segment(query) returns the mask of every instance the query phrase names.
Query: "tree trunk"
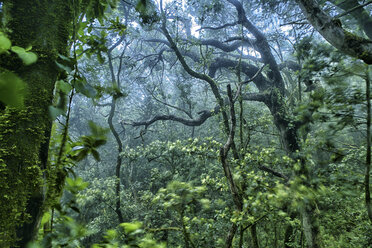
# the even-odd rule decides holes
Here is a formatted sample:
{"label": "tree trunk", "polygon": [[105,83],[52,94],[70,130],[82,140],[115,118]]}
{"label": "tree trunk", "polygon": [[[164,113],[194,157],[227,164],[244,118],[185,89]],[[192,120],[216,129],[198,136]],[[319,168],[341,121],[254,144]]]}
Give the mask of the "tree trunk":
{"label": "tree trunk", "polygon": [[[363,8],[358,8],[350,12],[350,15],[357,20],[359,25],[364,31],[368,38],[372,40],[372,19],[368,12]],[[346,1],[341,1],[343,2],[337,6],[341,8],[345,11],[348,11],[352,9],[360,6],[359,2],[356,0],[350,0]],[[335,4],[338,3],[334,0],[330,1]]]}
{"label": "tree trunk", "polygon": [[58,53],[66,54],[72,16],[68,1],[60,0],[49,1],[45,0],[34,1],[24,0],[15,0],[3,2],[3,17],[4,27],[9,31],[8,35],[13,45],[25,48],[32,46],[32,51],[38,54],[37,62],[29,66],[23,65],[21,61],[13,55],[4,55],[0,60],[0,69],[14,72],[28,85],[25,100],[25,107],[21,109],[6,108],[0,117],[0,179],[2,183],[0,190],[1,199],[0,216],[1,221],[0,228],[0,247],[6,247],[13,246],[16,240],[18,246],[23,247],[36,236],[43,210],[44,196],[42,171],[47,168],[48,152],[49,141],[52,123],[48,113],[48,107],[52,104],[54,85],[59,73],[55,63]]}
{"label": "tree trunk", "polygon": [[353,57],[363,60],[367,64],[372,64],[372,45],[369,40],[355,35],[342,28],[342,24],[339,20],[335,20],[329,15],[322,10],[316,0],[296,0],[308,20],[317,31],[332,45],[343,53],[347,54]]}
{"label": "tree trunk", "polygon": [[311,206],[311,204],[307,205],[309,206],[305,206],[300,209],[300,214],[301,212],[303,230],[305,237],[307,245],[307,247],[311,248],[315,248],[320,247],[320,241],[318,237],[319,233],[319,228],[317,223],[316,222],[317,218],[314,218],[315,212],[314,214],[314,210]]}
{"label": "tree trunk", "polygon": [[366,163],[365,178],[364,182],[365,186],[365,202],[367,210],[367,213],[370,221],[372,224],[372,207],[370,193],[370,178],[371,156],[371,111],[370,90],[370,74],[369,67],[367,67],[366,74],[366,90],[367,112],[367,144]]}
{"label": "tree trunk", "polygon": [[232,243],[238,226],[234,223],[232,223],[225,241],[225,248],[230,248],[232,247]]}
{"label": "tree trunk", "polygon": [[115,211],[117,215],[119,223],[123,223],[125,221],[124,220],[121,209],[121,198],[120,194],[121,190],[121,181],[120,177],[121,172],[122,160],[121,154],[123,150],[123,146],[118,133],[117,132],[113,124],[113,118],[115,113],[116,105],[116,99],[114,96],[110,105],[111,107],[109,115],[108,122],[110,129],[111,133],[113,134],[118,146],[118,153],[116,159],[116,171],[115,169],[116,181],[115,190],[116,198]]}
{"label": "tree trunk", "polygon": [[250,229],[251,234],[252,238],[252,247],[255,248],[259,248],[258,238],[257,235],[256,224],[253,224]]}

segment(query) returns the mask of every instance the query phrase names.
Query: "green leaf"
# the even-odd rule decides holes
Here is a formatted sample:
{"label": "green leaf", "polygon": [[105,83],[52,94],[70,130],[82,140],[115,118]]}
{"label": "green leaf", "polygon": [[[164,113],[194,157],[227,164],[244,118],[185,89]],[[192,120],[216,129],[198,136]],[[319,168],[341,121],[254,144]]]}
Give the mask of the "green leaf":
{"label": "green leaf", "polygon": [[97,125],[92,121],[90,120],[88,123],[89,127],[91,131],[94,136],[99,136],[97,137],[104,136],[107,132],[108,134],[109,129],[105,128],[103,128]]}
{"label": "green leaf", "polygon": [[26,52],[24,48],[17,46],[13,46],[11,47],[11,51],[13,51],[13,52],[18,54],[23,53],[25,53]]}
{"label": "green leaf", "polygon": [[73,187],[75,184],[74,180],[73,179],[73,178],[68,177],[67,179],[66,177],[66,182],[69,186]]}
{"label": "green leaf", "polygon": [[49,106],[49,115],[51,120],[55,120],[58,116],[66,114],[65,113],[65,111],[63,109],[57,108],[53,106]]}
{"label": "green leaf", "polygon": [[69,73],[73,72],[72,71],[72,69],[70,67],[57,62],[58,61],[55,62],[58,67],[63,70]]}
{"label": "green leaf", "polygon": [[48,211],[47,213],[46,211],[42,218],[41,222],[41,226],[42,226],[49,221],[50,221],[51,217],[51,213]]}
{"label": "green leaf", "polygon": [[28,244],[27,247],[28,248],[39,248],[43,247],[36,242],[32,242]]}
{"label": "green leaf", "polygon": [[15,74],[11,72],[3,72],[5,73],[0,73],[0,101],[7,105],[11,107],[22,107],[23,105],[26,86],[24,82]]}
{"label": "green leaf", "polygon": [[88,97],[89,98],[94,98],[96,94],[96,90],[90,85],[87,83],[85,79],[81,79],[83,80],[76,80],[73,84],[77,92],[82,94]]}
{"label": "green leaf", "polygon": [[104,235],[105,239],[110,240],[114,240],[117,236],[117,232],[115,230],[109,229],[111,230],[107,230],[105,237]]}
{"label": "green leaf", "polygon": [[102,56],[101,52],[98,52],[97,54],[97,58],[99,63],[102,64],[105,62],[105,58]]}
{"label": "green leaf", "polygon": [[86,148],[87,147],[92,147],[94,142],[94,137],[90,136],[81,136],[80,139]]}
{"label": "green leaf", "polygon": [[89,150],[90,149],[83,148],[85,149],[81,149],[76,155],[72,156],[72,159],[77,162],[81,161],[85,158],[87,157]]}
{"label": "green leaf", "polygon": [[67,94],[72,90],[72,86],[68,83],[62,80],[60,80],[56,82],[56,88],[66,94]]}
{"label": "green leaf", "polygon": [[17,46],[12,46],[11,48],[11,52],[12,51],[18,55],[21,60],[22,60],[25,65],[29,65],[35,63],[37,60],[37,56],[36,54],[32,52],[29,52],[27,51],[31,49],[29,48],[28,47],[26,51],[24,48]]}
{"label": "green leaf", "polygon": [[75,206],[70,206],[71,209],[80,214],[80,212],[79,208],[78,208]]}
{"label": "green leaf", "polygon": [[76,151],[81,150],[86,148],[83,146],[74,146],[72,149],[72,151]]}
{"label": "green leaf", "polygon": [[84,190],[87,186],[88,188],[89,183],[84,181],[81,177],[78,177],[74,179],[69,177],[67,177],[66,180],[67,186],[68,186],[70,190],[79,191]]}
{"label": "green leaf", "polygon": [[73,58],[68,57],[61,54],[58,54],[59,59],[56,61],[56,65],[63,70],[68,71],[66,72],[71,73],[75,67],[76,63],[76,60]]}
{"label": "green leaf", "polygon": [[2,33],[0,31],[0,54],[5,52],[10,49],[11,45],[11,41]]}
{"label": "green leaf", "polygon": [[141,228],[142,224],[141,222],[135,222],[131,223],[121,223],[120,226],[123,227],[125,232],[127,233],[131,233]]}
{"label": "green leaf", "polygon": [[64,60],[67,61],[71,61],[71,58],[65,56],[61,54],[58,54],[58,58],[59,57]]}
{"label": "green leaf", "polygon": [[106,144],[107,140],[105,139],[96,139],[93,144],[92,146],[95,148],[100,146]]}
{"label": "green leaf", "polygon": [[98,154],[97,150],[93,149],[91,149],[91,152],[93,156],[96,161],[101,161],[99,153]]}
{"label": "green leaf", "polygon": [[27,52],[31,50],[32,48],[31,44],[30,46],[29,46],[24,50]]}
{"label": "green leaf", "polygon": [[22,60],[25,65],[29,65],[34,63],[36,62],[38,58],[36,54],[32,52],[24,52],[26,53],[21,53],[17,55],[22,59]]}

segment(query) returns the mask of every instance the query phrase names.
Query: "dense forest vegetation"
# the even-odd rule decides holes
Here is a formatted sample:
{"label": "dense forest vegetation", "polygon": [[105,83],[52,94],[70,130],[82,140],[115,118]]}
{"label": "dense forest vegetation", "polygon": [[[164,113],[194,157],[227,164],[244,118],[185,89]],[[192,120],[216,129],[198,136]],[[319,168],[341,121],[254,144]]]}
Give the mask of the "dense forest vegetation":
{"label": "dense forest vegetation", "polygon": [[372,247],[372,205],[370,195],[371,141],[372,1],[362,0],[41,0],[0,0],[0,247],[139,247],[143,248],[170,247],[200,248],[287,247]]}

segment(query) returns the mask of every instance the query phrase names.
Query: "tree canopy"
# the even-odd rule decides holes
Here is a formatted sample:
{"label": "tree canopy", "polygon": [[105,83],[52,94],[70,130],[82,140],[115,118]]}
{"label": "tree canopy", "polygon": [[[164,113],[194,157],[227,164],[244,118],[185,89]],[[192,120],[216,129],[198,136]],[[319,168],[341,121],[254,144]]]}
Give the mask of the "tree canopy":
{"label": "tree canopy", "polygon": [[372,1],[344,0],[258,0],[250,1],[228,0],[54,0],[50,1],[2,0],[0,5],[0,176],[2,184],[0,188],[0,246],[5,247],[252,247],[370,247],[372,243],[372,205],[370,197],[371,127],[370,83],[372,74]]}

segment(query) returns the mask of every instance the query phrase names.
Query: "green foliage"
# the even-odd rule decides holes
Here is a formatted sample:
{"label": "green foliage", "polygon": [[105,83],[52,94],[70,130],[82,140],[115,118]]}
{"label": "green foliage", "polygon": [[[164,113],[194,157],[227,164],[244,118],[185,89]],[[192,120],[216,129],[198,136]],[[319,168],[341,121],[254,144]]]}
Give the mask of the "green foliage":
{"label": "green foliage", "polygon": [[300,70],[299,77],[301,81],[306,82],[310,80],[315,80],[320,79],[322,75],[326,75],[334,72],[338,62],[345,56],[338,52],[334,48],[326,44],[314,41],[313,41],[311,37],[306,37],[296,44],[296,55],[299,59],[303,61],[302,69]]}
{"label": "green foliage", "polygon": [[109,21],[111,25],[108,27],[108,31],[109,30],[116,32],[121,36],[124,35],[125,31],[127,30],[127,26],[121,23],[121,21],[120,21],[118,16],[114,19],[110,19]]}
{"label": "green foliage", "polygon": [[29,51],[32,49],[32,46],[27,47],[26,49],[18,46],[12,46],[12,44],[10,40],[6,37],[4,33],[0,31],[0,54],[4,53],[9,54],[9,51],[11,51],[16,54],[17,54],[20,59],[22,60],[25,65],[30,65],[36,62],[37,60],[37,55],[34,53]]}
{"label": "green foliage", "polygon": [[201,199],[203,200],[198,203],[202,202],[204,206],[208,207],[208,200],[202,198],[203,194],[206,190],[206,188],[202,186],[198,187],[194,187],[187,183],[175,181],[171,181],[167,186],[167,188],[160,189],[153,200],[155,204],[161,202],[165,208],[170,208],[180,212],[184,211],[185,207],[196,203]]}
{"label": "green foliage", "polygon": [[119,89],[119,88],[116,84],[112,84],[112,85],[106,87],[98,86],[94,86],[94,91],[95,89],[96,94],[94,97],[95,100],[98,100],[103,97],[108,95],[113,97],[116,99],[117,99],[128,96],[128,94]]}
{"label": "green foliage", "polygon": [[[165,244],[162,244],[154,240],[151,235],[145,233],[145,230],[141,229],[143,223],[137,222],[131,223],[122,223],[119,225],[125,233],[115,230],[107,230],[105,237],[104,235],[105,241],[103,244],[94,244],[91,248],[110,248],[119,247],[128,248],[132,247],[145,248],[166,248]],[[120,236],[124,236],[124,240],[120,240]]]}
{"label": "green foliage", "polygon": [[22,60],[25,65],[30,65],[36,62],[37,60],[37,56],[35,53],[31,52],[28,51],[32,49],[32,47],[31,46],[25,49],[21,47],[17,46],[12,46],[10,50],[18,55],[21,60]]}
{"label": "green foliage", "polygon": [[107,140],[105,135],[108,131],[108,129],[100,127],[101,126],[96,125],[93,121],[88,122],[91,133],[91,135],[87,136],[87,135],[79,137],[79,141],[75,142],[73,145],[72,151],[70,155],[73,160],[77,162],[81,161],[82,160],[87,157],[88,154],[92,154],[95,160],[100,161],[100,156],[97,150],[96,149],[100,146],[104,145],[105,144]]}
{"label": "green foliage", "polygon": [[72,59],[73,58],[69,58],[61,54],[58,55],[58,60],[56,61],[55,62],[58,67],[63,71],[67,72],[69,75],[73,71],[77,62]]}
{"label": "green foliage", "polygon": [[[26,85],[14,72],[6,71],[0,71],[0,101],[9,106],[18,108],[23,107],[24,99],[26,92]],[[4,33],[0,32],[0,54],[5,53],[10,54],[9,50],[18,55],[25,65],[31,65],[37,61],[37,55],[29,50],[33,49],[31,46],[25,49],[21,47],[17,46],[12,46],[11,41],[6,37]]]}
{"label": "green foliage", "polygon": [[155,7],[154,2],[153,4],[152,0],[138,0],[135,8],[139,15],[142,21],[141,23],[145,25],[151,25],[157,22],[159,22],[160,18],[157,13]]}
{"label": "green foliage", "polygon": [[[126,29],[126,26],[120,22],[118,18],[113,20],[111,19],[108,21],[112,24],[108,27],[104,27],[103,30],[99,32],[93,32],[93,23],[89,22],[81,22],[79,25],[79,29],[77,33],[77,37],[78,41],[76,44],[76,52],[79,58],[84,54],[90,59],[94,54],[101,65],[105,62],[105,58],[102,54],[107,53],[108,49],[107,45],[107,38],[108,34],[106,30],[112,30],[117,31],[123,35]],[[104,26],[104,22],[100,25]]]}
{"label": "green foliage", "polygon": [[97,92],[94,87],[93,87],[88,83],[84,77],[78,77],[73,81],[73,85],[77,92],[89,98],[93,98],[96,96]]}
{"label": "green foliage", "polygon": [[[53,214],[55,219],[54,228],[50,233],[50,231],[39,240],[28,245],[27,248],[60,247],[67,247],[71,248],[76,247],[82,247],[81,242],[84,238],[88,236],[91,231],[86,228],[85,226],[78,222],[73,213],[80,213],[78,201],[79,193],[87,187],[88,183],[79,178],[66,178],[65,197],[65,201],[57,208],[57,212]],[[106,233],[103,237],[104,241],[99,244],[94,244],[91,246],[96,248],[103,247],[108,248],[121,247],[160,248],[164,248],[165,245],[154,240],[151,235],[147,233],[142,227],[142,223],[138,222],[134,222],[130,223],[120,223],[118,230],[111,229],[106,231]],[[42,224],[45,224],[50,221],[52,217],[50,212],[46,212],[42,220]],[[40,228],[40,237],[42,237],[42,231]]]}
{"label": "green foliage", "polygon": [[[83,181],[80,177],[72,178],[68,177],[66,180],[66,184],[64,196],[65,199],[63,203],[55,206],[55,211],[51,212],[46,212],[43,217],[42,222],[45,221],[44,225],[39,231],[39,240],[28,245],[28,247],[34,248],[55,247],[67,247],[71,248],[76,247],[81,247],[81,240],[90,232],[85,227],[75,219],[72,213],[78,213],[80,212],[78,204],[76,203],[78,191],[79,192],[83,190],[88,186],[88,183]],[[46,230],[45,225],[53,219],[54,225],[52,230]]]}
{"label": "green foliage", "polygon": [[23,106],[24,100],[24,96],[26,92],[26,86],[25,84],[15,73],[11,72],[0,72],[0,101],[9,106],[18,108]]}
{"label": "green foliage", "polygon": [[66,178],[66,187],[65,189],[74,194],[76,194],[80,191],[84,190],[89,184],[89,183],[83,181],[83,179],[79,177],[78,177],[74,179],[72,178]]}
{"label": "green foliage", "polygon": [[101,24],[103,24],[103,21],[105,17],[105,15],[104,15],[107,10],[115,8],[117,4],[117,0],[82,0],[83,4],[87,4],[86,13],[86,18],[89,20],[98,19]]}
{"label": "green foliage", "polygon": [[[190,231],[193,240],[202,247],[218,238],[221,228],[225,226],[229,220],[230,211],[225,212],[226,217],[221,217],[222,223],[217,223],[213,220],[216,209],[223,210],[226,206],[225,202],[221,199],[221,195],[225,195],[229,190],[219,170],[218,157],[218,148],[220,144],[209,138],[203,140],[199,139],[171,142],[155,142],[147,146],[134,149],[128,149],[123,154],[125,161],[124,173],[128,174],[131,170],[132,179],[123,179],[129,190],[123,190],[121,194],[122,201],[131,203],[122,208],[124,218],[143,221],[146,232],[154,232],[154,238],[158,240],[168,231],[168,245],[175,244],[182,238],[179,211],[184,211],[184,225],[191,230],[197,228],[199,232]],[[81,193],[81,203],[84,207],[84,216],[91,221],[88,226],[93,232],[89,238],[95,240],[102,234],[102,230],[112,228],[112,218],[116,219],[116,215],[108,206],[115,204],[115,178],[111,177],[104,179],[95,178],[91,183],[92,187]],[[206,169],[202,170],[194,165],[204,163]],[[181,182],[188,179],[187,183]]]}
{"label": "green foliage", "polygon": [[0,54],[7,52],[11,47],[11,42],[1,31],[0,33]]}

